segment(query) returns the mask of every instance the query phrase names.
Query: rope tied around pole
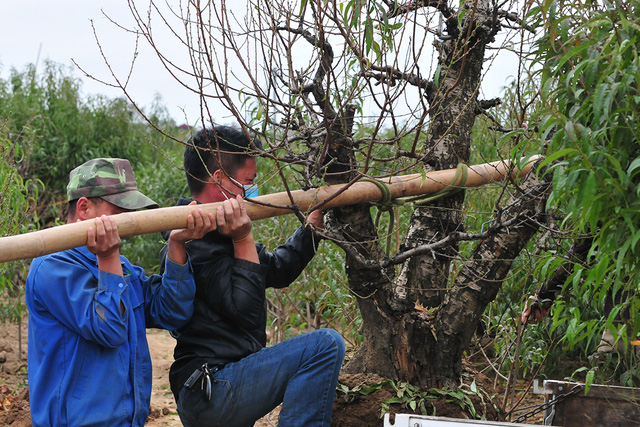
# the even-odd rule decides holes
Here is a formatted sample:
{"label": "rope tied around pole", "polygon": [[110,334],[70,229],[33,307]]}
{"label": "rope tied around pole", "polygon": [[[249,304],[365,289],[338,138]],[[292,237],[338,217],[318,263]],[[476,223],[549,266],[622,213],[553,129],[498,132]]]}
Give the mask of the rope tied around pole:
{"label": "rope tied around pole", "polygon": [[387,184],[377,180],[368,178],[364,178],[362,181],[374,183],[379,188],[382,194],[382,200],[378,202],[370,202],[370,206],[374,206],[378,209],[375,220],[376,230],[378,227],[382,212],[389,212],[389,225],[387,235],[387,247],[385,252],[388,257],[390,255],[391,237],[395,221],[395,215],[394,208],[398,206],[395,202],[396,199],[392,199],[390,190]]}
{"label": "rope tied around pole", "polygon": [[460,162],[456,167],[456,172],[452,180],[443,188],[437,192],[429,195],[421,195],[397,198],[392,198],[391,193],[387,184],[378,180],[367,178],[361,180],[365,182],[370,182],[376,185],[380,190],[382,194],[382,200],[375,202],[370,202],[370,206],[375,206],[378,210],[375,220],[376,229],[379,225],[380,217],[383,212],[389,212],[389,225],[387,235],[387,246],[386,253],[388,257],[390,253],[391,239],[393,229],[395,225],[395,208],[404,206],[413,207],[423,207],[438,199],[452,195],[465,188],[468,177],[468,166]]}
{"label": "rope tied around pole", "polygon": [[465,188],[468,177],[468,166],[465,164],[459,163],[456,168],[456,172],[452,180],[442,190],[430,195],[422,195],[400,198],[402,203],[411,204],[415,206],[423,206],[438,199],[452,195]]}

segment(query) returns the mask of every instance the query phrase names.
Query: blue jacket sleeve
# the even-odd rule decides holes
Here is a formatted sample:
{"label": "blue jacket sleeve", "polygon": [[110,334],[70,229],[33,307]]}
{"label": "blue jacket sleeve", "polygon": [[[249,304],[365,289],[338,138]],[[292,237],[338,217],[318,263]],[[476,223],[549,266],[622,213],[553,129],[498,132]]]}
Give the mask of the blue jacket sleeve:
{"label": "blue jacket sleeve", "polygon": [[141,283],[144,294],[146,326],[174,330],[184,325],[190,318],[193,313],[193,300],[195,296],[195,284],[190,261],[183,265],[176,264],[167,257],[163,275],[153,275],[147,278],[140,267],[132,267]]}
{"label": "blue jacket sleeve", "polygon": [[129,280],[120,276],[103,272],[59,254],[54,254],[43,259],[36,265],[31,267],[36,269],[32,273],[34,302],[48,311],[57,320],[84,338],[106,347],[116,347],[126,342],[127,338],[128,310],[121,314],[122,295],[129,285]]}

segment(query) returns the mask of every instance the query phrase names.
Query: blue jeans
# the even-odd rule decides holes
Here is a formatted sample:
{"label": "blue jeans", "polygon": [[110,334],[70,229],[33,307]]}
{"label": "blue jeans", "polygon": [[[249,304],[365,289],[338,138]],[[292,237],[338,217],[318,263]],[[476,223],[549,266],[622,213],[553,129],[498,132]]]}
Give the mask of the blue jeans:
{"label": "blue jeans", "polygon": [[267,347],[236,362],[228,364],[214,375],[211,400],[207,400],[199,385],[189,389],[182,387],[179,393],[178,410],[181,421],[186,427],[209,426],[249,426],[282,403],[278,426],[283,427],[292,426],[297,427],[330,426],[337,383],[345,352],[344,341],[338,332],[328,329],[321,329],[288,339],[271,347]]}

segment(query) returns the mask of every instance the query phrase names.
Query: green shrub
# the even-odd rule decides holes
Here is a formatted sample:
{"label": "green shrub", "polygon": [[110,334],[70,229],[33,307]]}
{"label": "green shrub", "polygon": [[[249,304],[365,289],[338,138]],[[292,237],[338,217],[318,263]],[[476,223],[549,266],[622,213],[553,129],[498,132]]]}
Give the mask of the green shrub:
{"label": "green shrub", "polygon": [[[42,184],[35,180],[23,180],[19,173],[20,160],[28,156],[29,140],[20,145],[6,137],[6,121],[0,121],[0,207],[0,237],[9,236],[34,231],[37,227],[30,222],[30,215],[34,210],[38,196],[43,190]],[[28,261],[21,260],[12,262],[0,263],[0,318],[1,322],[10,321],[16,321],[21,319],[24,307],[22,298],[24,290],[22,286],[28,271]],[[16,139],[23,139],[21,134]]]}

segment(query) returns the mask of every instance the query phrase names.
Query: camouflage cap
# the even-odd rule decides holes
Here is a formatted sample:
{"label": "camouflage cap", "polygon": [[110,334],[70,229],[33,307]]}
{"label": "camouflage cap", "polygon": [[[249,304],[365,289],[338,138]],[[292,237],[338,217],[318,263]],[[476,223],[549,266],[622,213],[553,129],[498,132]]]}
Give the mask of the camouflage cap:
{"label": "camouflage cap", "polygon": [[97,158],[89,161],[71,171],[67,188],[68,202],[83,197],[98,197],[123,209],[134,210],[145,208],[158,207],[157,203],[138,191],[136,181],[129,161],[125,159],[109,158]]}

